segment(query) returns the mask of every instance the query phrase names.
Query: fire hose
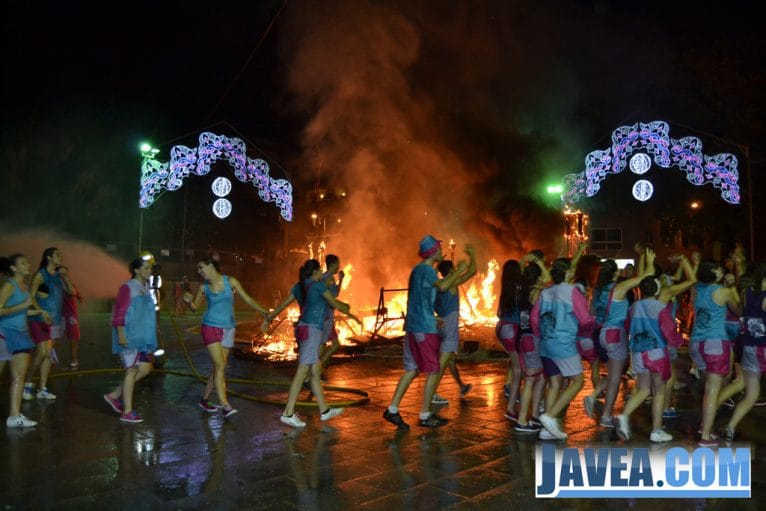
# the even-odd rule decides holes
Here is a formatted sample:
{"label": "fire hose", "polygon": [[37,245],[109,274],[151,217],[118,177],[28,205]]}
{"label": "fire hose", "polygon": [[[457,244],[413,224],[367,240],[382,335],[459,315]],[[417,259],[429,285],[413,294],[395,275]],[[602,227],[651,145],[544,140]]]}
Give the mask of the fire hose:
{"label": "fire hose", "polygon": [[[203,383],[207,383],[207,378],[201,375],[196,368],[192,360],[182,332],[176,323],[174,314],[169,314],[171,322],[175,334],[191,372],[166,369],[153,370],[152,372],[177,376],[194,378]],[[331,385],[324,385],[323,389],[338,392],[358,395],[363,397],[356,399],[340,401],[327,401],[327,405],[333,407],[344,407],[361,405],[369,402],[369,394],[363,390]],[[80,370],[50,374],[49,379],[78,376],[85,376],[98,374],[121,373],[124,369],[113,368],[109,369],[102,369]],[[227,378],[225,382],[235,384],[285,387],[289,387],[290,383],[282,380]],[[261,398],[227,389],[228,394],[250,401],[285,406],[287,401],[282,400]],[[297,401],[296,406],[318,407],[318,404],[314,401]]]}

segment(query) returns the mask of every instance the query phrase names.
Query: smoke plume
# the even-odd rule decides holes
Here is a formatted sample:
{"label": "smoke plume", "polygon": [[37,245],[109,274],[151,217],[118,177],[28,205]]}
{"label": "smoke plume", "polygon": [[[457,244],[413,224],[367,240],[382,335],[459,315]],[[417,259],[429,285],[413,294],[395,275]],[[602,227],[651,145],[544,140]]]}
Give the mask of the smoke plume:
{"label": "smoke plume", "polygon": [[[463,258],[463,244],[470,242],[476,244],[481,267],[491,258],[519,257],[532,248],[553,249],[554,233],[560,230],[556,215],[542,206],[530,192],[529,175],[540,171],[542,162],[533,145],[541,142],[533,120],[519,120],[518,127],[502,115],[502,105],[492,105],[481,91],[508,86],[504,79],[497,81],[493,66],[504,65],[491,40],[476,36],[464,47],[460,36],[471,13],[459,8],[435,23],[411,8],[408,14],[389,4],[360,2],[304,4],[292,15],[284,46],[289,71],[287,84],[297,109],[313,115],[303,134],[304,168],[320,170],[331,186],[340,186],[349,191],[340,226],[328,242],[328,250],[354,265],[359,275],[352,288],[369,303],[379,287],[404,287],[410,268],[416,263],[419,238],[429,233],[444,241],[446,256],[450,237],[457,243],[456,257]],[[509,90],[509,98],[524,97],[519,91]],[[481,27],[472,27],[471,33],[481,33]],[[359,289],[364,280],[369,289]],[[491,153],[498,146],[502,154]]]}
{"label": "smoke plume", "polygon": [[0,254],[6,257],[14,253],[23,253],[29,261],[33,271],[37,270],[43,251],[52,246],[59,248],[64,259],[63,264],[69,268],[71,280],[85,299],[103,299],[115,297],[119,286],[130,278],[126,263],[116,259],[95,245],[86,242],[75,240],[56,232],[40,229],[9,232],[5,228],[0,244]]}

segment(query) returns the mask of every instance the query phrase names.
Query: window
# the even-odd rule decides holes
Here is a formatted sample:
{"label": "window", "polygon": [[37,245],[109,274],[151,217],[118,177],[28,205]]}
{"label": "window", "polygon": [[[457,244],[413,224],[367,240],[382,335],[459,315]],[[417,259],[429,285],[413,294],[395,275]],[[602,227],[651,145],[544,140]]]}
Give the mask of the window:
{"label": "window", "polygon": [[622,250],[622,230],[614,228],[591,228],[591,250]]}

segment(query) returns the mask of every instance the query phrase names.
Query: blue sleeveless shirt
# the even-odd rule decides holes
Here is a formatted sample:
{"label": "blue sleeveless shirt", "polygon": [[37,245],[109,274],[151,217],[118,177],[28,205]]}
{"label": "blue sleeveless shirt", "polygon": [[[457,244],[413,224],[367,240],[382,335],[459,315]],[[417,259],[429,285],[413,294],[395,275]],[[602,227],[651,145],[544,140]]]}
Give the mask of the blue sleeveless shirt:
{"label": "blue sleeveless shirt", "polygon": [[694,304],[695,315],[693,331],[691,337],[691,342],[697,342],[705,340],[727,340],[728,338],[725,325],[726,321],[726,306],[717,304],[713,299],[713,294],[722,287],[717,284],[710,284],[698,283],[696,286],[696,296]]}
{"label": "blue sleeveless shirt", "polygon": [[654,298],[646,298],[633,303],[630,310],[631,317],[630,326],[630,337],[629,341],[630,351],[634,353],[649,351],[654,349],[667,347],[667,343],[662,333],[659,321],[660,313],[666,308],[666,304]]}
{"label": "blue sleeveless shirt", "polygon": [[[63,296],[64,292],[63,287],[63,282],[60,275],[57,272],[52,275],[48,272],[47,268],[41,268],[38,272],[42,277],[49,290],[47,298],[38,298],[37,302],[43,310],[47,312],[51,317],[52,324],[55,325],[62,323],[62,318]],[[42,316],[34,316],[31,320],[43,321]]]}
{"label": "blue sleeveless shirt", "polygon": [[234,318],[233,306],[234,296],[232,288],[230,284],[228,276],[223,275],[223,288],[221,292],[216,293],[212,292],[208,283],[203,284],[208,307],[202,319],[202,324],[208,326],[222,328],[234,328],[236,325]]}
{"label": "blue sleeveless shirt", "polygon": [[[19,331],[28,332],[27,315],[28,307],[13,314],[0,316],[0,328],[6,328]],[[29,293],[21,290],[16,280],[12,278],[7,280],[12,284],[14,290],[6,302],[5,307],[12,307],[21,304],[29,298]]]}

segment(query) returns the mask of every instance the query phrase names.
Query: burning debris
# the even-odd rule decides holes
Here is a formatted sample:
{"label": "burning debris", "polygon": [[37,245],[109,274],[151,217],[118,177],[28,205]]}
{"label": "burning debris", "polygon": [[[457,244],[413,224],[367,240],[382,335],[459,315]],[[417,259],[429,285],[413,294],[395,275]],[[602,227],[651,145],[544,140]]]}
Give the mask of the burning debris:
{"label": "burning debris", "polygon": [[[357,349],[369,346],[400,343],[404,336],[404,321],[407,305],[407,288],[385,289],[381,287],[377,306],[353,307],[362,321],[362,327],[340,316],[336,316],[336,329],[341,346],[346,348],[343,352],[352,353]],[[250,346],[242,349],[243,355],[271,362],[293,362],[297,357],[295,339],[293,328],[299,317],[300,313],[298,306],[294,305],[287,308],[282,316],[273,322],[271,334],[265,335],[260,331],[260,324],[252,323],[242,323],[237,326],[238,338],[250,340],[240,342]],[[486,273],[478,272],[470,284],[461,288],[461,307],[460,316],[463,327],[485,326],[492,327],[497,320],[496,312],[497,294],[494,285],[500,267],[497,260],[493,259],[487,265]],[[347,264],[344,268],[345,277],[341,292],[353,296],[352,274],[354,269],[352,264]]]}

